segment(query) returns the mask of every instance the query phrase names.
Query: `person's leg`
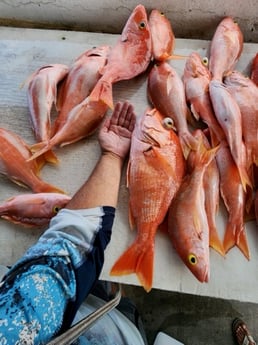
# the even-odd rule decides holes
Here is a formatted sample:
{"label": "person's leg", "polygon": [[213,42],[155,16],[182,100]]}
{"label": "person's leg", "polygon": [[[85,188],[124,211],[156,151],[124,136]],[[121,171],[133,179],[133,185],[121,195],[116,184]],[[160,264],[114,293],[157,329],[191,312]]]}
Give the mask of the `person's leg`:
{"label": "person's leg", "polygon": [[[130,320],[138,329],[141,334],[145,344],[147,344],[147,340],[142,320],[140,315],[136,307],[136,306],[131,299],[127,297],[122,294],[121,300],[120,301],[116,308],[118,310]],[[102,280],[98,280],[91,292],[93,295],[107,301],[114,297],[114,294],[116,291],[115,283],[110,282]]]}
{"label": "person's leg", "polygon": [[233,320],[232,325],[232,331],[235,339],[238,345],[256,345],[256,343],[250,333],[244,321],[238,318],[237,318]]}

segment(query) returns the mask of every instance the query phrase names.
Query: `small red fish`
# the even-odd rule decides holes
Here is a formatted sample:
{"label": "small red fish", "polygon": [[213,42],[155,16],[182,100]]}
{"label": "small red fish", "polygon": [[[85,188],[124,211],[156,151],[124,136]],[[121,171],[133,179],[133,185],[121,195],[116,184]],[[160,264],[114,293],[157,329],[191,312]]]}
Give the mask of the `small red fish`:
{"label": "small red fish", "polygon": [[237,246],[249,261],[250,257],[250,254],[245,229],[244,219],[245,201],[245,194],[239,175],[238,170],[227,145],[221,145],[217,153],[216,158],[220,174],[220,187],[221,195],[224,201],[224,203],[228,212],[228,219],[225,231],[224,239],[223,243],[226,254],[232,247]]}
{"label": "small red fish", "polygon": [[[208,166],[206,168],[203,178],[203,183],[205,194],[205,208],[207,216],[209,227],[209,243],[210,247],[217,251],[220,255],[225,256],[224,248],[219,236],[216,224],[216,218],[219,208],[220,193],[219,192],[219,184],[220,180],[218,167],[215,159],[212,159]],[[203,143],[207,150],[211,149],[210,144],[206,136],[202,130],[198,129],[193,132],[194,136],[200,141],[202,136]],[[197,151],[191,151],[188,157],[187,162],[188,170],[193,171],[195,167],[195,162]]]}
{"label": "small red fish", "polygon": [[201,119],[208,127],[209,129],[212,141],[212,145],[215,146],[222,140],[225,138],[225,135],[215,116],[213,108],[211,103],[209,91],[209,84],[211,80],[211,75],[205,63],[206,60],[200,56],[197,52],[192,52],[188,58],[187,58],[184,70],[183,79],[187,101],[190,105],[192,113],[197,120]]}
{"label": "small red fish", "polygon": [[97,129],[101,122],[105,114],[108,109],[107,105],[101,102],[91,102],[88,96],[85,100],[73,108],[70,112],[65,124],[61,127],[59,131],[48,141],[35,144],[30,147],[30,150],[34,153],[29,159],[29,161],[37,158],[49,150],[55,147],[62,147],[76,142],[90,135]]}
{"label": "small red fish", "polygon": [[163,62],[153,66],[149,74],[147,89],[149,99],[155,108],[159,110],[163,116],[171,118],[174,122],[185,157],[186,157],[191,149],[195,149],[197,143],[188,128],[187,120],[190,116],[190,112],[187,106],[184,85],[182,79],[174,68],[168,62]]}
{"label": "small red fish", "polygon": [[222,82],[216,80],[212,80],[209,85],[210,96],[215,114],[218,121],[225,134],[233,158],[239,171],[240,176],[244,189],[246,190],[248,184],[252,188],[252,184],[249,177],[247,172],[246,149],[245,145],[243,141],[242,122],[242,118],[240,110],[238,104],[229,91]]}
{"label": "small red fish", "polygon": [[226,74],[234,69],[241,55],[243,48],[243,35],[241,30],[238,24],[230,17],[226,17],[219,23],[211,41],[210,48],[209,69],[211,73],[213,79],[221,81]]}
{"label": "small red fish", "polygon": [[68,201],[72,198],[64,194],[56,193],[33,193],[31,194],[23,194],[12,197],[4,202],[0,204],[0,217],[13,223],[22,225],[26,227],[32,227],[36,226],[39,227],[48,225],[50,219],[56,215],[61,208],[65,207]]}
{"label": "small red fish", "polygon": [[257,87],[258,85],[258,53],[257,53],[254,58],[252,62],[251,69],[251,73],[250,77],[256,85]]}
{"label": "small red fish", "polygon": [[23,186],[27,186],[31,188],[35,192],[51,192],[64,193],[60,189],[45,182],[38,177],[39,167],[36,160],[28,161],[31,156],[31,152],[28,146],[21,137],[14,133],[10,131],[0,127],[0,174],[4,175],[11,180],[19,185]]}
{"label": "small red fish", "polygon": [[163,12],[161,12],[157,9],[153,9],[150,14],[149,19],[149,23],[152,40],[152,55],[155,61],[164,61],[170,59],[173,55],[174,48],[175,44],[175,37],[170,22]]}
{"label": "small red fish", "polygon": [[[68,66],[61,64],[53,64],[51,65],[44,66],[36,70],[30,77],[27,92],[27,96],[30,113],[30,120],[35,137],[38,142],[49,140],[51,136],[51,112],[53,105],[56,105],[57,93],[57,85],[64,79],[68,72]],[[53,153],[49,152],[45,157],[46,160],[56,164],[57,159]]]}
{"label": "small red fish", "polygon": [[137,236],[134,242],[115,263],[111,270],[111,275],[122,275],[135,273],[144,288],[147,292],[151,290],[153,277],[154,255],[154,245],[155,237],[158,227],[163,221],[165,217],[169,206],[180,185],[185,172],[185,162],[179,141],[177,136],[172,129],[172,122],[170,118],[165,118],[155,109],[147,110],[137,122],[133,133],[128,168],[127,172],[129,193],[129,218],[131,227],[137,229]]}
{"label": "small red fish", "polygon": [[59,112],[53,126],[52,136],[64,125],[71,110],[87,98],[101,76],[100,72],[107,62],[107,58],[111,48],[112,47],[106,45],[90,49],[80,55],[70,67],[66,78],[59,89],[57,107],[58,105]]}
{"label": "small red fish", "polygon": [[247,171],[254,164],[258,165],[258,98],[258,89],[254,82],[249,78],[245,76],[239,71],[233,71],[224,78],[224,82],[227,88],[230,92],[236,101],[238,105],[241,112],[242,118],[242,129],[243,137],[247,153]]}
{"label": "small red fish", "polygon": [[194,159],[194,169],[185,176],[181,185],[176,195],[173,199],[168,211],[168,232],[173,246],[184,263],[200,282],[208,282],[210,273],[209,244],[209,227],[205,205],[205,192],[203,182],[204,175],[207,167],[216,154],[217,148],[207,150],[203,142],[203,136],[198,136],[198,146],[195,152]]}
{"label": "small red fish", "polygon": [[123,80],[128,80],[144,72],[147,68],[150,62],[152,53],[151,44],[151,35],[146,11],[143,5],[137,5],[131,14],[122,32],[122,33],[115,46],[111,49],[106,66],[101,71],[102,76],[94,88],[90,95],[90,100],[96,102],[102,101],[112,109],[113,109],[113,92],[112,87],[113,83]]}

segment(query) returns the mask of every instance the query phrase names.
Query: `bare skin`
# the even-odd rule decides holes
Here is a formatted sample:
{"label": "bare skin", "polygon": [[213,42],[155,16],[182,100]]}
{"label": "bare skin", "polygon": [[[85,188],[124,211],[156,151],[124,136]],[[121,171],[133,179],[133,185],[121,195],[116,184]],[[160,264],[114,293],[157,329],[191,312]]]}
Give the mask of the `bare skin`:
{"label": "bare skin", "polygon": [[233,325],[232,326],[234,335],[238,345],[256,345],[256,343],[250,333],[246,325],[242,320],[237,318],[233,321]]}
{"label": "bare skin", "polygon": [[116,207],[117,205],[122,168],[125,159],[129,151],[131,140],[131,135],[135,125],[136,119],[133,106],[127,102],[122,103],[118,102],[115,107],[112,116],[106,119],[100,130],[98,139],[102,152],[101,156],[89,178],[77,192],[66,206],[66,208],[73,209],[78,209],[91,208],[99,206],[109,206]]}

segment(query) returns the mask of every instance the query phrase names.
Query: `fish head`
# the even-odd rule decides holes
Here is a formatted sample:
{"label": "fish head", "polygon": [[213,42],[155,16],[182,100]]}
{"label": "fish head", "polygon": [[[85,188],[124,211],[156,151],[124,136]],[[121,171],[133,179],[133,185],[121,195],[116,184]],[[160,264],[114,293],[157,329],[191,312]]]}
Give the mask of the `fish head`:
{"label": "fish head", "polygon": [[174,126],[173,120],[171,118],[162,116],[160,112],[155,108],[151,109],[148,109],[143,115],[140,119],[138,125],[136,128],[138,135],[138,139],[144,143],[148,144],[151,147],[161,147],[167,145],[171,140],[173,133],[172,133]]}
{"label": "fish head", "polygon": [[75,62],[78,62],[82,60],[87,60],[88,58],[95,57],[105,58],[107,59],[111,50],[111,46],[107,45],[103,45],[101,46],[93,47],[84,52],[76,58]]}
{"label": "fish head", "polygon": [[160,61],[164,61],[171,57],[174,50],[175,41],[175,37],[169,19],[165,16],[164,12],[162,12],[156,9],[153,9],[150,14],[149,19],[149,24],[152,38],[153,54],[154,59]]}
{"label": "fish head", "polygon": [[121,40],[123,41],[127,41],[129,37],[129,36],[133,36],[134,41],[135,39],[135,35],[138,39],[137,42],[149,41],[151,45],[151,38],[149,25],[148,21],[147,14],[145,7],[143,5],[139,4],[139,5],[135,7],[127,21],[122,32],[121,36]]}
{"label": "fish head", "polygon": [[85,56],[105,56],[103,57],[107,56],[111,49],[111,46],[107,45],[103,45],[101,46],[93,47],[85,52]]}
{"label": "fish head", "polygon": [[[184,251],[180,254],[183,261],[188,268],[197,279],[201,282],[208,282],[209,278],[210,267],[209,260],[209,248],[205,242],[203,243],[199,238],[193,239],[191,237],[191,241],[186,240]],[[187,251],[186,248],[190,248]]]}
{"label": "fish head", "polygon": [[208,58],[206,57],[202,57],[196,52],[192,52],[186,61],[185,65],[184,78],[187,76],[194,78],[208,77],[210,80],[210,73],[207,66],[208,66]]}

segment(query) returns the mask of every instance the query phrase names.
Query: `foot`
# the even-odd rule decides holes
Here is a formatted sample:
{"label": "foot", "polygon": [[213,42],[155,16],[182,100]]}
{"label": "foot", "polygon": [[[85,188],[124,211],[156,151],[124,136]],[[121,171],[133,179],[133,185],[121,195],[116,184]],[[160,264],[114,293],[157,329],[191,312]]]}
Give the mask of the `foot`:
{"label": "foot", "polygon": [[250,333],[248,329],[246,324],[241,319],[237,318],[233,321],[232,326],[232,331],[236,341],[238,345],[256,345],[256,343]]}

